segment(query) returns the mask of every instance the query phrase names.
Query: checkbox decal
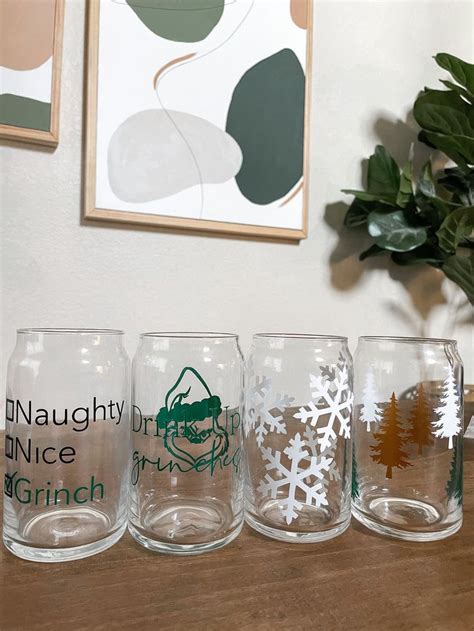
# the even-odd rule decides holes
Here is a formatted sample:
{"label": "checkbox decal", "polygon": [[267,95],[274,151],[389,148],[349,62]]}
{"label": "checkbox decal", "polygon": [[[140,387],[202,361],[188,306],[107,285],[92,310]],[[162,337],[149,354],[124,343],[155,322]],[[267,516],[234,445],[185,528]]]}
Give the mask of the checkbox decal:
{"label": "checkbox decal", "polygon": [[6,398],[6,420],[12,422],[14,421],[14,401],[10,399]]}
{"label": "checkbox decal", "polygon": [[13,438],[7,435],[5,437],[5,457],[9,459],[13,459]]}
{"label": "checkbox decal", "polygon": [[16,473],[12,475],[5,473],[4,480],[4,492],[6,496],[12,498],[13,496],[13,480]]}

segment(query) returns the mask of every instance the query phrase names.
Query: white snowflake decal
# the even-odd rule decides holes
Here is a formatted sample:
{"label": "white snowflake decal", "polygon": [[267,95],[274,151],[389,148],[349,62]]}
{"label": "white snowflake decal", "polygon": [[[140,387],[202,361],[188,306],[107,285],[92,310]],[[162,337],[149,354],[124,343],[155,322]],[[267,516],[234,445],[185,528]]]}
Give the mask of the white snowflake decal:
{"label": "white snowflake decal", "polygon": [[[267,471],[275,471],[277,480],[267,473],[257,489],[264,496],[269,496],[274,499],[278,499],[283,516],[288,524],[298,517],[298,512],[305,505],[317,507],[328,504],[325,487],[323,483],[324,473],[329,471],[330,465],[330,458],[323,456],[318,458],[311,456],[299,433],[289,440],[289,444],[283,452],[289,458],[290,464],[287,468],[281,461],[282,452],[278,451],[273,452],[270,448],[262,448],[262,454],[264,458],[269,463],[265,465]],[[278,496],[279,490],[285,490],[285,496]],[[299,490],[301,499],[296,498]],[[303,493],[305,497],[304,502],[302,497]]]}
{"label": "white snowflake decal", "polygon": [[310,457],[314,457],[320,460],[325,457],[330,460],[328,467],[327,474],[322,481],[323,486],[327,491],[330,481],[337,480],[341,480],[341,476],[335,460],[336,444],[334,444],[322,451],[319,446],[319,442],[315,431],[311,429],[309,425],[307,425],[304,432],[304,440],[305,444],[310,450]]}
{"label": "white snowflake decal", "polygon": [[266,377],[255,376],[254,385],[250,391],[250,398],[248,402],[248,408],[246,416],[247,430],[247,434],[251,429],[255,428],[257,446],[262,447],[265,438],[269,432],[275,432],[278,434],[286,434],[287,430],[282,414],[286,408],[290,405],[294,399],[288,395],[280,394],[273,395],[271,378]]}
{"label": "white snowflake decal", "polygon": [[[341,355],[337,364],[334,368],[327,366],[321,367],[321,376],[310,375],[310,387],[312,391],[312,396],[315,401],[310,401],[305,407],[301,407],[294,417],[305,423],[309,423],[316,428],[322,450],[328,449],[337,438],[335,427],[337,422],[338,428],[338,435],[350,439],[350,423],[353,401],[353,394],[350,390],[348,380],[348,370]],[[319,427],[320,419],[327,416],[328,418],[326,424]]]}

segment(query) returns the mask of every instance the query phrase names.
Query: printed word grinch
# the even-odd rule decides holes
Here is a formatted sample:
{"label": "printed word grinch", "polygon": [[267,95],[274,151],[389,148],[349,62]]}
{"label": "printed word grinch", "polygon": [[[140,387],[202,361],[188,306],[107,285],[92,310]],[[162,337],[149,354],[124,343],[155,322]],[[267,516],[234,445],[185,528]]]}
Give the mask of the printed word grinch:
{"label": "printed word grinch", "polygon": [[53,488],[48,480],[44,488],[40,488],[32,486],[32,481],[25,477],[19,476],[17,471],[10,475],[5,475],[4,491],[6,496],[16,499],[21,504],[30,504],[36,506],[44,506],[57,505],[68,506],[72,504],[83,504],[99,499],[103,499],[105,495],[104,485],[95,481],[94,475],[88,480],[87,485],[83,485],[72,488],[63,487],[57,488]]}

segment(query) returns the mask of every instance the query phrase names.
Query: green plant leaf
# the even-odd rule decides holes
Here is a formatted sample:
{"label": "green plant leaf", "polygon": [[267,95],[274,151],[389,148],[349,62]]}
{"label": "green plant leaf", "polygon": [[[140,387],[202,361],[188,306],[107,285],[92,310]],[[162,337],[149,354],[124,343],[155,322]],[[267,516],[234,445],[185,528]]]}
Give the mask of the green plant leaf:
{"label": "green plant leaf", "polygon": [[452,209],[449,204],[440,198],[435,197],[431,198],[427,198],[420,193],[417,193],[416,198],[417,209],[418,209],[420,219],[430,226],[431,229],[435,231],[439,228]]}
{"label": "green plant leaf", "polygon": [[428,161],[423,167],[420,177],[418,181],[418,189],[421,193],[427,197],[431,198],[437,196],[436,190],[436,186],[432,171],[431,161]]}
{"label": "green plant leaf", "polygon": [[362,252],[359,256],[359,260],[362,261],[370,257],[377,256],[385,253],[387,251],[375,244],[374,244],[371,246],[366,250]]}
{"label": "green plant leaf", "polygon": [[454,91],[460,96],[467,100],[472,104],[474,103],[474,96],[470,94],[467,90],[456,84],[448,80],[439,80],[444,85],[450,90]]}
{"label": "green plant leaf", "polygon": [[344,219],[344,225],[348,227],[355,227],[363,225],[367,223],[367,218],[370,212],[375,209],[376,205],[374,202],[368,202],[355,198],[347,212]]}
{"label": "green plant leaf", "polygon": [[466,62],[448,53],[438,53],[435,57],[437,64],[442,68],[448,71],[457,82],[468,90],[472,96],[474,93],[474,65]]}
{"label": "green plant leaf", "polygon": [[441,248],[448,252],[455,253],[460,242],[464,239],[470,237],[474,230],[474,206],[469,206],[456,209],[446,217],[436,234]]}
{"label": "green plant leaf", "polygon": [[411,265],[429,264],[436,267],[440,267],[443,262],[448,258],[448,255],[436,246],[428,243],[426,243],[421,246],[409,252],[392,252],[391,257],[396,264],[404,266]]}
{"label": "green plant leaf", "polygon": [[471,304],[474,304],[474,252],[470,252],[469,256],[454,255],[448,258],[441,268],[447,277],[458,285],[466,294]]}
{"label": "green plant leaf", "polygon": [[417,183],[415,198],[420,217],[430,225],[435,231],[439,228],[441,224],[450,212],[458,206],[447,201],[438,195],[436,184],[432,171],[431,163],[429,161],[423,166],[422,171]]}
{"label": "green plant leaf", "polygon": [[427,229],[423,226],[416,226],[409,224],[403,211],[397,211],[385,214],[374,211],[368,216],[368,230],[378,246],[388,250],[402,252],[409,251],[423,244],[427,238]]}
{"label": "green plant leaf", "polygon": [[448,168],[444,170],[444,175],[438,179],[439,184],[461,201],[462,205],[468,206],[470,205],[474,205],[474,169],[472,169],[466,173],[458,168]]}
{"label": "green plant leaf", "polygon": [[402,170],[400,181],[400,187],[397,196],[396,200],[397,206],[404,208],[414,199],[412,177],[413,179],[413,165],[412,161],[409,161]]}
{"label": "green plant leaf", "polygon": [[395,204],[400,187],[400,170],[394,159],[390,155],[383,145],[378,145],[375,150],[374,154],[369,158],[368,173],[368,192],[373,195],[377,195],[386,199],[391,199]]}
{"label": "green plant leaf", "polygon": [[380,194],[374,194],[363,191],[359,191],[351,189],[341,189],[343,193],[355,196],[358,200],[369,202],[378,202],[393,206],[396,200],[391,196],[384,196]]}
{"label": "green plant leaf", "polygon": [[462,136],[474,138],[474,112],[473,108],[455,93],[451,91],[443,91],[427,89],[416,100],[414,106],[414,116],[419,125],[426,131],[453,136]]}
{"label": "green plant leaf", "polygon": [[469,165],[474,164],[474,139],[466,136],[437,134],[432,132],[425,131],[424,136],[431,146],[433,146],[441,151],[462,167],[465,172],[469,171]]}
{"label": "green plant leaf", "polygon": [[426,134],[424,130],[421,130],[418,135],[418,140],[431,148],[436,149],[436,147],[427,139]]}

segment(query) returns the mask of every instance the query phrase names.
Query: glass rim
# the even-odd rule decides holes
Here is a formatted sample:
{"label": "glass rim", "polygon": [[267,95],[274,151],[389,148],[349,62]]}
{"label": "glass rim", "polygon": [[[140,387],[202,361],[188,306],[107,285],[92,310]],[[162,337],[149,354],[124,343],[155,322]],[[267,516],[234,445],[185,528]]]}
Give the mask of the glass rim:
{"label": "glass rim", "polygon": [[190,339],[204,339],[208,340],[229,339],[238,339],[238,335],[233,333],[219,332],[178,332],[180,331],[172,332],[167,332],[153,331],[151,332],[145,332],[140,334],[140,339],[148,338],[171,339],[183,340]]}
{"label": "glass rim", "polygon": [[373,341],[377,342],[386,341],[392,342],[411,343],[441,344],[457,344],[457,340],[453,339],[445,338],[429,338],[413,336],[414,337],[406,336],[359,336],[359,341]]}
{"label": "glass rim", "polygon": [[29,328],[21,328],[17,329],[17,334],[35,334],[58,335],[68,335],[72,334],[81,335],[124,335],[124,331],[119,329],[110,329],[102,328],[104,329],[86,328],[64,328],[58,327],[54,328],[44,327],[33,327]]}
{"label": "glass rim", "polygon": [[277,339],[300,340],[333,341],[347,342],[348,338],[344,336],[332,335],[313,334],[307,333],[258,333],[253,335],[253,339]]}

